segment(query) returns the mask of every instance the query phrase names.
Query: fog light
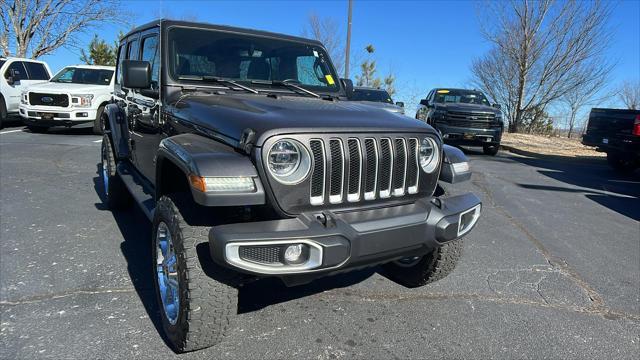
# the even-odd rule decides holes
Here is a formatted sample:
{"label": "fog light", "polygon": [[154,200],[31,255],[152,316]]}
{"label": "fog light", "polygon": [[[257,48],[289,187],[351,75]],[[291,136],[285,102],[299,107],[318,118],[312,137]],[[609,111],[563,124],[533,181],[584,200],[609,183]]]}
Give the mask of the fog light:
{"label": "fog light", "polygon": [[294,264],[302,262],[304,259],[304,251],[307,245],[299,244],[293,244],[295,245],[290,245],[285,249],[284,258],[285,262],[289,264]]}
{"label": "fog light", "polygon": [[86,112],[80,112],[75,114],[77,115],[75,116],[80,117],[88,117],[88,113]]}

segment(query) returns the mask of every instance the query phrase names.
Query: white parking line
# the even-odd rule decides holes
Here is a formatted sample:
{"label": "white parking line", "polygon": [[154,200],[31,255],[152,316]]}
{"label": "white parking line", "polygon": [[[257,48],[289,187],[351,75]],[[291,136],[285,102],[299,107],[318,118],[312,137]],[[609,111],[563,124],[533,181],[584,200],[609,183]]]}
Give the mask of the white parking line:
{"label": "white parking line", "polygon": [[16,132],[21,132],[24,130],[22,129],[18,129],[16,130],[11,130],[0,132],[0,134],[6,134]]}
{"label": "white parking line", "polygon": [[94,143],[98,143],[102,142],[102,139],[97,140],[93,141]]}

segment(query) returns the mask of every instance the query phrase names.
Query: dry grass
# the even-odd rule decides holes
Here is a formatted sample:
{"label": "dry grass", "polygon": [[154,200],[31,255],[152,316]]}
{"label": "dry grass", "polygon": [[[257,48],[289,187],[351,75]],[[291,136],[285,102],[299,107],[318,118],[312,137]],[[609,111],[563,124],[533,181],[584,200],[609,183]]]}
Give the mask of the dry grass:
{"label": "dry grass", "polygon": [[601,157],[606,156],[604,153],[596,152],[594,148],[585,146],[581,144],[579,139],[571,139],[564,137],[551,137],[536,135],[526,134],[504,133],[501,144],[505,146],[528,152],[546,155],[551,155],[569,157]]}

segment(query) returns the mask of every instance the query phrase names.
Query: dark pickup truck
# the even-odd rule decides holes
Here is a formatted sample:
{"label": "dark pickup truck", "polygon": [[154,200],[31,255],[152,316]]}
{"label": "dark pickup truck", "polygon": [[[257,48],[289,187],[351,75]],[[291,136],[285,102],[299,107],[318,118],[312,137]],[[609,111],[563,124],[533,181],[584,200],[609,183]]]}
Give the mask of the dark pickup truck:
{"label": "dark pickup truck", "polygon": [[589,146],[595,146],[598,151],[606,152],[608,162],[612,168],[625,172],[632,172],[640,166],[640,110],[593,108],[590,113],[587,128],[582,140],[583,144]]}
{"label": "dark pickup truck", "polygon": [[462,252],[462,238],[472,230],[481,214],[481,202],[472,192],[448,197],[439,182],[456,183],[470,179],[469,165],[462,151],[443,144],[440,135],[426,123],[348,100],[354,86],[350,80],[339,79],[324,46],[318,41],[260,31],[196,23],[160,20],[138,27],[122,38],[119,48],[113,101],[105,108],[101,166],[105,203],[116,211],[135,201],[152,222],[153,279],[164,332],[176,351],[190,351],[214,345],[222,339],[237,309],[237,287],[261,277],[278,277],[288,285],[303,284],[324,276],[382,264],[388,277],[407,287],[417,287],[442,278],[452,271]]}
{"label": "dark pickup truck", "polygon": [[499,105],[490,103],[482,92],[475,90],[444,88],[437,88],[430,91],[426,98],[421,100],[416,114],[416,118],[424,121],[435,128],[442,136],[445,143],[453,145],[482,146],[485,154],[494,156],[498,153],[504,126],[502,115]]}

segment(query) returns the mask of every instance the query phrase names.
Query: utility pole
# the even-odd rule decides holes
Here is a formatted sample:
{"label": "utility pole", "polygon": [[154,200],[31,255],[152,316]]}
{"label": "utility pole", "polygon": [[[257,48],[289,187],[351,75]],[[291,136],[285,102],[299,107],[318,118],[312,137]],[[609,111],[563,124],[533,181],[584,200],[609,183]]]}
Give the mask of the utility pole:
{"label": "utility pole", "polygon": [[344,77],[348,79],[349,77],[349,67],[350,59],[349,61],[350,51],[351,36],[352,16],[352,6],[353,0],[348,0],[348,18],[347,33],[345,61],[345,72]]}

